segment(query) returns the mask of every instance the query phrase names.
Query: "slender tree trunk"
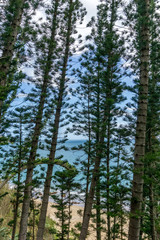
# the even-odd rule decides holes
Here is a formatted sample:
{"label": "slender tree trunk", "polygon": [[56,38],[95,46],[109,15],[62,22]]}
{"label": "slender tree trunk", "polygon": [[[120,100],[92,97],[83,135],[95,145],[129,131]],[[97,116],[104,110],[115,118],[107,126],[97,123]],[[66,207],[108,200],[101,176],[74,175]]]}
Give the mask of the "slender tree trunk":
{"label": "slender tree trunk", "polygon": [[70,240],[70,234],[71,220],[71,193],[69,189],[68,195],[69,193],[68,206],[68,229],[67,240]]}
{"label": "slender tree trunk", "polygon": [[[110,118],[111,111],[110,102],[107,107],[106,105],[107,111],[107,182],[106,186],[107,198],[107,230],[108,228],[107,235],[107,239],[110,240],[111,240],[111,226],[110,209],[110,202],[109,204],[110,198],[110,140],[111,134],[110,130],[111,126],[111,116]],[[110,100],[112,97],[112,90],[110,89],[110,85],[112,81],[113,77],[112,70],[112,50],[111,48],[108,54],[108,73],[106,77],[106,79],[108,82],[108,88],[106,91],[107,93],[105,98]],[[113,31],[113,27],[115,15],[115,0],[112,0],[111,5],[111,12],[110,26],[109,28],[111,34]]]}
{"label": "slender tree trunk", "polygon": [[[155,101],[154,97],[155,99],[154,93],[156,92],[157,84],[158,84],[157,79],[157,75],[154,50],[152,50],[154,46],[154,42],[155,38],[154,33],[157,29],[153,28],[155,27],[154,24],[151,28],[151,38],[150,43],[151,41],[151,53],[150,57],[151,65],[151,76],[149,84],[149,94],[150,98],[148,102],[148,104],[150,111],[148,111],[148,115],[147,138],[148,146],[146,146],[146,148],[148,147],[148,152],[151,153],[153,152],[152,139],[153,141],[154,135],[156,133],[152,133],[152,129],[154,129],[156,124],[152,119],[156,119],[157,117],[157,108],[155,112],[155,107],[151,107],[155,105],[151,105],[156,102]],[[156,194],[154,190],[155,183],[152,179],[152,172],[153,171],[149,172],[150,181],[149,190],[149,197],[150,201],[149,205],[150,209],[151,232],[151,239],[154,240],[160,239],[158,238],[155,224],[156,216],[156,205],[155,194]],[[154,21],[155,5],[154,0],[151,0],[152,12],[151,17],[153,23]],[[148,166],[152,168],[151,169],[155,168],[154,163],[154,159],[152,163],[152,160]]]}
{"label": "slender tree trunk", "polygon": [[[31,186],[34,165],[34,161],[33,163],[30,159],[30,161],[28,161],[27,175],[25,183],[25,188],[23,200],[22,212],[20,224],[19,240],[26,240],[27,230],[28,220],[30,204],[31,196],[32,184]],[[34,160],[36,156],[37,155],[33,147],[31,152],[30,157],[33,157]],[[35,139],[35,143],[37,140],[38,139]]]}
{"label": "slender tree trunk", "polygon": [[[93,171],[93,175],[92,177],[90,189],[88,195],[87,202],[85,204],[85,210],[86,208],[85,215],[83,217],[83,221],[80,235],[79,240],[84,240],[86,239],[89,223],[90,218],[91,214],[92,207],[94,195],[96,185],[99,173],[100,162],[102,157],[102,146],[104,143],[104,139],[106,130],[105,128],[106,126],[104,125],[101,133],[101,137],[99,143],[99,145],[96,158],[95,159],[95,163]],[[107,121],[106,120],[105,117],[103,122]]]}
{"label": "slender tree trunk", "polygon": [[65,225],[64,227],[65,222],[64,213],[64,193],[62,188],[61,193],[61,199],[62,203],[61,210],[61,217],[62,215],[61,220],[61,240],[64,240],[65,234],[64,229],[65,231]]}
{"label": "slender tree trunk", "polygon": [[18,177],[18,183],[16,195],[16,201],[14,213],[14,221],[12,235],[12,240],[16,239],[15,238],[16,230],[18,215],[19,202],[20,196],[20,185],[19,187],[20,181],[20,172],[19,170]]}
{"label": "slender tree trunk", "polygon": [[116,238],[115,225],[116,227],[117,216],[114,216],[113,223],[113,240],[117,239]]}
{"label": "slender tree trunk", "polygon": [[17,223],[18,213],[19,202],[19,198],[20,190],[18,185],[17,190],[16,196],[17,194],[16,198],[16,202],[14,212],[14,220],[12,234],[12,240],[16,239],[15,238],[16,230]]}
{"label": "slender tree trunk", "polygon": [[[124,238],[123,239],[124,233],[124,229],[123,231],[124,225],[124,219],[123,212],[120,219],[120,239],[123,240]],[[121,206],[123,206],[123,202],[121,200]]]}
{"label": "slender tree trunk", "polygon": [[73,0],[70,0],[70,7],[68,19],[68,26],[66,40],[65,52],[62,71],[62,76],[60,82],[59,96],[58,99],[56,112],[55,116],[54,127],[53,135],[52,139],[51,148],[49,159],[50,164],[48,166],[47,174],[44,189],[42,204],[40,216],[39,220],[37,236],[37,240],[43,240],[43,237],[45,226],[46,217],[48,204],[50,192],[51,182],[53,170],[55,155],[57,143],[58,134],[60,119],[60,117],[62,105],[63,96],[65,88],[66,73],[67,69],[67,64],[69,56],[70,46],[70,40],[72,24]]}
{"label": "slender tree trunk", "polygon": [[[95,189],[97,181],[99,174],[99,169],[102,156],[102,145],[104,145],[105,134],[107,129],[106,123],[108,122],[108,105],[107,100],[109,96],[108,95],[108,87],[110,86],[107,86],[106,89],[106,103],[104,113],[104,118],[102,122],[103,123],[102,128],[99,133],[99,139],[97,151],[96,156],[94,163],[93,175],[92,177],[90,189],[88,196],[87,202],[85,204],[85,208],[86,210],[84,216],[83,214],[83,219],[81,231],[80,235],[79,240],[85,240],[86,238],[89,225],[89,221],[90,219],[93,201]],[[110,81],[111,75],[111,55],[109,52],[108,57],[108,73],[106,77],[107,81]],[[112,22],[113,15],[111,18],[111,27],[110,31],[112,31],[113,25],[113,20]],[[114,5],[114,0],[113,1],[112,5],[113,3]]]}
{"label": "slender tree trunk", "polygon": [[32,213],[33,211],[32,219],[33,223],[32,224],[32,240],[35,240],[35,205],[33,197],[32,199]]}
{"label": "slender tree trunk", "polygon": [[[96,194],[96,228],[97,236],[97,240],[101,240],[101,206],[100,189],[100,170],[99,173],[97,177]],[[100,64],[98,61],[98,67],[97,84],[97,104],[96,102],[97,108],[97,124],[96,129],[97,127],[96,140],[98,146],[100,135],[100,74],[99,67],[100,69]]]}
{"label": "slender tree trunk", "polygon": [[[140,231],[140,235],[139,240],[143,240],[143,230],[142,226],[143,226],[144,217],[142,214],[140,221],[141,228]],[[143,193],[142,206],[142,212],[145,212],[145,202],[144,191]]]}
{"label": "slender tree trunk", "polygon": [[9,8],[11,8],[11,14],[10,12],[11,15],[13,10],[13,14],[10,24],[9,29],[7,28],[5,35],[7,35],[4,43],[3,50],[0,60],[0,122],[1,120],[3,103],[7,96],[7,93],[6,88],[8,83],[7,80],[7,76],[10,70],[12,58],[14,53],[14,49],[18,33],[18,29],[21,23],[22,15],[23,13],[25,0],[10,0],[9,3]]}
{"label": "slender tree trunk", "polygon": [[14,221],[12,233],[12,240],[16,239],[15,238],[16,230],[18,215],[19,200],[20,198],[20,190],[21,174],[21,170],[22,154],[22,118],[20,115],[20,135],[19,150],[19,154],[18,169],[18,177],[17,182],[18,186],[17,184],[16,200],[15,208],[14,213]]}
{"label": "slender tree trunk", "polygon": [[22,214],[21,218],[20,227],[19,240],[25,240],[26,238],[27,231],[28,217],[30,204],[31,194],[32,185],[31,185],[33,174],[34,164],[36,156],[37,146],[38,148],[38,142],[42,127],[42,123],[43,111],[46,98],[47,89],[49,76],[52,66],[52,58],[54,51],[55,36],[56,32],[57,12],[59,0],[57,0],[55,4],[54,17],[53,15],[52,30],[51,37],[48,54],[48,58],[45,69],[43,82],[40,99],[38,109],[38,111],[35,124],[34,132],[32,142],[30,155],[27,164],[27,174],[25,183],[24,200],[23,198]]}
{"label": "slender tree trunk", "polygon": [[155,221],[155,209],[154,194],[153,189],[153,185],[151,182],[150,187],[149,191],[150,190],[149,194],[150,204],[150,211],[151,227],[151,239],[153,240],[157,240],[156,234]]}
{"label": "slender tree trunk", "polygon": [[[91,125],[90,110],[90,95],[91,91],[90,86],[90,82],[88,85],[88,106],[87,104],[88,112],[88,151],[87,172],[86,186],[85,193],[85,203],[87,200],[89,188],[90,178],[90,173],[91,157]],[[85,214],[85,210],[86,210],[84,207],[84,213],[82,214]]]}
{"label": "slender tree trunk", "polygon": [[111,226],[110,209],[110,115],[109,117],[110,113],[110,109],[109,111],[108,120],[107,139],[107,182],[106,186],[107,198],[107,228],[108,230],[107,235],[107,239],[110,240],[111,240]]}
{"label": "slender tree trunk", "polygon": [[96,228],[97,236],[97,240],[101,240],[101,206],[100,191],[100,180],[99,175],[97,179],[96,192]]}
{"label": "slender tree trunk", "polygon": [[[79,240],[84,240],[86,239],[91,213],[93,202],[94,195],[95,189],[99,174],[99,169],[102,156],[102,145],[104,145],[104,141],[107,125],[106,127],[106,123],[108,120],[108,105],[105,106],[104,116],[103,125],[101,130],[99,134],[99,139],[96,157],[94,163],[95,163],[93,171],[93,174],[91,182],[90,190],[88,196],[87,202],[85,204],[85,214],[83,215],[83,219],[81,231],[80,235]],[[109,73],[110,73],[111,69],[111,67],[109,63],[108,72]],[[110,60],[109,58],[109,62],[110,64]],[[108,74],[109,75],[110,77],[110,74]],[[108,97],[107,95],[106,97]]]}
{"label": "slender tree trunk", "polygon": [[134,167],[134,172],[133,181],[132,194],[130,216],[129,231],[129,235],[128,240],[139,240],[140,234],[140,219],[142,207],[143,189],[143,179],[144,165],[143,161],[145,153],[145,148],[146,128],[147,108],[148,86],[148,81],[149,49],[149,35],[148,16],[149,0],[139,0],[138,5],[139,13],[141,18],[140,37],[140,45],[141,43],[140,52],[140,85],[139,92],[138,113],[137,118],[136,137],[135,144]]}
{"label": "slender tree trunk", "polygon": [[[118,149],[117,158],[117,171],[119,172],[120,157],[121,153],[121,136],[118,136],[118,141],[117,145],[118,143],[118,147],[117,151]],[[113,221],[113,240],[117,239],[116,238],[116,230],[115,232],[116,228],[117,217],[116,212],[116,205],[115,207],[115,213]],[[123,225],[121,229],[122,220],[123,216],[120,216],[120,232],[121,240],[123,236],[122,234],[123,230]],[[115,192],[115,198],[118,203],[117,198],[118,200],[117,192]],[[118,182],[118,173],[116,178],[117,180],[117,184]],[[120,205],[122,206],[123,203],[121,203],[121,198],[120,200]],[[118,186],[116,183],[117,187],[118,189]]]}
{"label": "slender tree trunk", "polygon": [[[151,238],[152,240],[156,240],[157,239],[156,235],[155,218],[156,220],[155,213],[155,206],[154,193],[153,186],[152,175],[149,171],[150,184],[149,185],[149,200],[150,216],[151,232]],[[147,141],[146,148],[147,149],[146,151],[151,154],[152,152],[153,154],[152,139],[152,126],[148,126],[147,132],[146,143]],[[154,167],[154,164],[151,159],[151,162],[149,164],[149,169],[151,169],[151,172]],[[150,114],[154,119],[154,114],[153,110]],[[153,82],[152,84],[154,85],[153,89],[155,89],[155,86]],[[151,104],[150,102],[149,104]],[[148,116],[149,117],[149,113]]]}

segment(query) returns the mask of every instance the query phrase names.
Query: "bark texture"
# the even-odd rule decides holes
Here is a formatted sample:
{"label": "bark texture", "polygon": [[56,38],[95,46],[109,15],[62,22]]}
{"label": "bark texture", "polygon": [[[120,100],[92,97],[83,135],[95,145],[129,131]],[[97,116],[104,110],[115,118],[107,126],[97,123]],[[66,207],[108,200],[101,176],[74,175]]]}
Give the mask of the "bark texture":
{"label": "bark texture", "polygon": [[140,224],[141,220],[140,216],[141,216],[143,193],[143,181],[144,161],[143,163],[145,152],[146,126],[147,114],[147,108],[148,100],[147,102],[148,92],[148,82],[149,50],[149,35],[148,16],[149,0],[138,0],[137,3],[137,10],[139,13],[139,18],[141,19],[141,23],[139,35],[141,47],[140,45],[140,80],[139,95],[138,110],[137,119],[136,134],[135,145],[134,166],[133,185],[132,190],[131,207],[130,214],[129,233],[128,240],[139,240],[140,234]]}
{"label": "bark texture", "polygon": [[56,30],[57,14],[58,4],[59,0],[57,0],[55,5],[55,9],[53,18],[52,27],[51,39],[49,45],[48,58],[46,64],[44,75],[43,82],[40,99],[38,109],[35,125],[30,154],[27,164],[27,174],[25,184],[24,198],[23,199],[22,213],[20,225],[19,240],[25,240],[26,238],[27,231],[28,217],[31,198],[32,181],[34,166],[38,144],[38,142],[42,127],[42,123],[43,111],[46,98],[47,88],[49,80],[49,74],[51,70],[52,66],[52,58],[54,51],[54,47]]}

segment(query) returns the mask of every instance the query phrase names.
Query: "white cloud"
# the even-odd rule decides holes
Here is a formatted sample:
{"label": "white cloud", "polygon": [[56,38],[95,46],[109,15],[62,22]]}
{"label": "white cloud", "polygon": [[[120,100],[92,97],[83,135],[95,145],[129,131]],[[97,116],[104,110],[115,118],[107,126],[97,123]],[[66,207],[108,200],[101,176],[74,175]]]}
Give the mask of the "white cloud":
{"label": "white cloud", "polygon": [[97,6],[99,3],[99,1],[97,0],[81,0],[81,1],[83,5],[86,9],[87,11],[87,15],[85,17],[82,25],[78,25],[77,28],[78,32],[83,36],[84,39],[90,32],[90,28],[86,28],[86,26],[91,19],[92,16],[96,16],[97,10]]}
{"label": "white cloud", "polygon": [[24,98],[28,96],[28,94],[26,93],[18,93],[16,97],[19,98]]}
{"label": "white cloud", "polygon": [[81,1],[83,4],[87,11],[86,21],[89,21],[92,16],[96,16],[97,8],[97,6],[99,2],[98,0],[93,0],[95,1],[91,0],[81,0]]}

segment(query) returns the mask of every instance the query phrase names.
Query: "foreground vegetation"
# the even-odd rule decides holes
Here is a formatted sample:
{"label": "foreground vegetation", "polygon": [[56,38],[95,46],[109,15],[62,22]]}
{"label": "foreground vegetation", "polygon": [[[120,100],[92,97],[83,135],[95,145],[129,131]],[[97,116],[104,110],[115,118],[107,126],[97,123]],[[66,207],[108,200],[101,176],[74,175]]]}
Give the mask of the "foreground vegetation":
{"label": "foreground vegetation", "polygon": [[[86,240],[92,228],[96,239],[140,240],[147,239],[158,240],[160,236],[160,225],[159,221],[160,211],[159,203],[160,189],[159,185],[160,155],[159,141],[160,117],[160,38],[159,13],[160,5],[157,0],[131,0],[127,1],[111,0],[101,0],[98,5],[96,17],[92,17],[86,27],[82,25],[87,12],[80,0],[9,0],[0,6],[0,15],[2,20],[0,24],[0,153],[1,167],[0,172],[1,182],[0,186],[1,238],[22,240],[31,239],[43,240],[53,239],[66,240],[73,239]],[[82,220],[71,227],[72,207],[77,201],[83,204],[84,208],[81,214]],[[72,136],[85,140],[68,149],[65,141]],[[56,222],[49,218],[46,212],[51,201],[54,203]],[[64,151],[70,151],[73,156],[64,160]],[[88,34],[84,41],[83,29],[88,29]],[[79,151],[79,156],[76,160],[73,153]],[[41,199],[39,207],[35,201],[36,198]],[[9,189],[7,183],[14,185],[14,189]]]}

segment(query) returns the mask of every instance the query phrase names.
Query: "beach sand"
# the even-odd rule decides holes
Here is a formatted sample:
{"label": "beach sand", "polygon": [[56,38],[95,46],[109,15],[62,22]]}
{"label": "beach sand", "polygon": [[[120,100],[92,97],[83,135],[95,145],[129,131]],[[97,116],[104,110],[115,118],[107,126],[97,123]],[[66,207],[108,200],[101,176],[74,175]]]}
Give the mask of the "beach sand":
{"label": "beach sand", "polygon": [[[84,208],[82,205],[78,204],[75,204],[71,206],[72,215],[71,222],[71,228],[75,228],[75,226],[78,222],[82,222],[83,217],[82,216]],[[53,206],[52,208],[53,203],[50,202],[48,207],[47,216],[51,218],[52,220],[57,221],[57,219],[55,214],[56,210]],[[91,220],[89,230],[89,237],[88,235],[87,240],[96,240],[96,232],[94,228],[95,226],[95,222],[94,224]],[[102,240],[105,240],[106,238],[106,231],[102,232]],[[125,227],[124,226],[124,230],[127,234],[128,228],[127,223]],[[79,210],[82,214],[78,215]],[[105,214],[104,220],[106,221],[106,216]],[[124,237],[123,239],[125,239]],[[105,225],[106,227],[106,224]]]}

